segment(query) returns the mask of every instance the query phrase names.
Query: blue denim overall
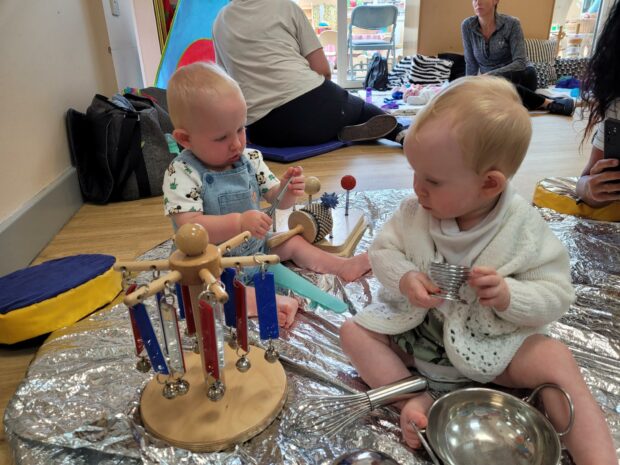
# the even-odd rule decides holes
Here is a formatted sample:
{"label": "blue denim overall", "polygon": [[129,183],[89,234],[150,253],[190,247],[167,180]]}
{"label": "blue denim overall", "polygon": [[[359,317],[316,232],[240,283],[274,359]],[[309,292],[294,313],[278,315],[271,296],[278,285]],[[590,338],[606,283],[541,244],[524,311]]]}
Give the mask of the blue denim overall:
{"label": "blue denim overall", "polygon": [[[213,171],[208,168],[188,150],[184,150],[177,159],[185,162],[200,175],[202,183],[201,196],[203,200],[203,212],[207,215],[225,215],[231,213],[241,213],[251,209],[260,210],[260,192],[255,170],[245,155],[228,170],[224,171]],[[238,256],[251,255],[264,252],[264,240],[252,237],[247,241],[230,251],[229,256]]]}

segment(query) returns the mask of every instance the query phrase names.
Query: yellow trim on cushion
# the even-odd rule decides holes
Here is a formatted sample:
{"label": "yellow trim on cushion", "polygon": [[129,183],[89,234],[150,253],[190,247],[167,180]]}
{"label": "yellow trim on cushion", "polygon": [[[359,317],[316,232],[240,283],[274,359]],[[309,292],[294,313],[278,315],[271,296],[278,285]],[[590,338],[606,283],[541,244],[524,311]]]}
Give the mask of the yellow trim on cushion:
{"label": "yellow trim on cushion", "polygon": [[121,290],[121,274],[111,268],[101,275],[79,286],[47,300],[0,315],[0,344],[11,344],[29,339],[70,325],[83,318],[113,300]]}
{"label": "yellow trim on cushion", "polygon": [[537,185],[534,193],[533,202],[538,207],[553,209],[559,213],[572,215],[600,221],[620,221],[620,202],[615,202],[604,207],[594,208],[584,204],[577,204],[573,198],[549,191],[539,184]]}

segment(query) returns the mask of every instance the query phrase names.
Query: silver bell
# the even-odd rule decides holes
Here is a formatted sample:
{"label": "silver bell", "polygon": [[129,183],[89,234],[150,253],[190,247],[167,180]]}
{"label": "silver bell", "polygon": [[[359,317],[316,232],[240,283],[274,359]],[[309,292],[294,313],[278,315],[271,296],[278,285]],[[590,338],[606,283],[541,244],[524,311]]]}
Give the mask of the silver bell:
{"label": "silver bell", "polygon": [[151,366],[150,362],[147,358],[143,356],[138,361],[136,365],[136,369],[141,372],[144,373],[148,372],[151,368]]}
{"label": "silver bell", "polygon": [[279,354],[277,350],[271,344],[266,350],[264,356],[265,360],[270,363],[275,363],[279,358]]}
{"label": "silver bell", "polygon": [[188,392],[190,387],[190,383],[187,381],[183,379],[178,379],[176,383],[176,387],[177,393],[180,396],[184,395]]}
{"label": "silver bell", "polygon": [[248,358],[244,355],[238,359],[236,363],[236,367],[238,371],[243,373],[248,371],[251,367],[251,363]]}
{"label": "silver bell", "polygon": [[167,399],[171,399],[175,398],[178,394],[177,386],[176,382],[166,381],[163,388],[162,392],[164,397]]}
{"label": "silver bell", "polygon": [[237,341],[236,330],[232,328],[228,328],[228,344],[231,349],[236,350],[238,347]]}
{"label": "silver bell", "polygon": [[218,401],[224,397],[225,391],[225,385],[221,381],[217,380],[217,381],[210,385],[207,392],[207,396],[210,400],[214,401]]}

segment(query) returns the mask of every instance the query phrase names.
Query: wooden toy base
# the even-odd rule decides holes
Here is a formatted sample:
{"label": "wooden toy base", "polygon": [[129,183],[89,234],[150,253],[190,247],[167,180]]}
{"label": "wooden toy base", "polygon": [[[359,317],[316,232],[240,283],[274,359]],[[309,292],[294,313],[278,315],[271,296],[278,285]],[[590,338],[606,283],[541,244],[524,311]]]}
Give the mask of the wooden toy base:
{"label": "wooden toy base", "polygon": [[[344,257],[348,257],[352,256],[367,226],[367,222],[363,211],[359,209],[349,208],[349,216],[345,216],[345,208],[337,208],[332,210],[333,224],[332,234],[315,245],[320,248],[328,252]],[[288,218],[292,210],[278,210],[276,214],[276,226],[277,232],[284,232],[289,230],[288,223]],[[297,207],[304,207],[302,205]]]}
{"label": "wooden toy base", "polygon": [[225,345],[225,375],[226,392],[223,398],[215,403],[206,397],[206,386],[201,366],[200,355],[186,352],[185,357],[187,373],[184,378],[191,384],[188,394],[169,400],[163,397],[162,392],[163,385],[159,384],[155,378],[148,383],[142,394],[140,408],[140,412],[145,428],[153,435],[175,446],[198,452],[218,451],[248,440],[262,431],[273,421],[282,408],[286,399],[287,385],[286,375],[280,362],[270,363],[264,359],[264,350],[252,346],[248,355],[252,365],[248,372],[242,373],[235,368],[237,357],[235,352]]}

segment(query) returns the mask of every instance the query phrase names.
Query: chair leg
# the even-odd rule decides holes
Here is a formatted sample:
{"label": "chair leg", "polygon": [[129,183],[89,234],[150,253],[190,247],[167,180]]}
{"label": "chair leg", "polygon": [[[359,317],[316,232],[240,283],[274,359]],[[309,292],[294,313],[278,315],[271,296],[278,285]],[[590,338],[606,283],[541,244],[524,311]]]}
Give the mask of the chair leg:
{"label": "chair leg", "polygon": [[350,45],[349,50],[349,69],[348,71],[350,80],[353,80],[354,78],[353,65],[353,49]]}

